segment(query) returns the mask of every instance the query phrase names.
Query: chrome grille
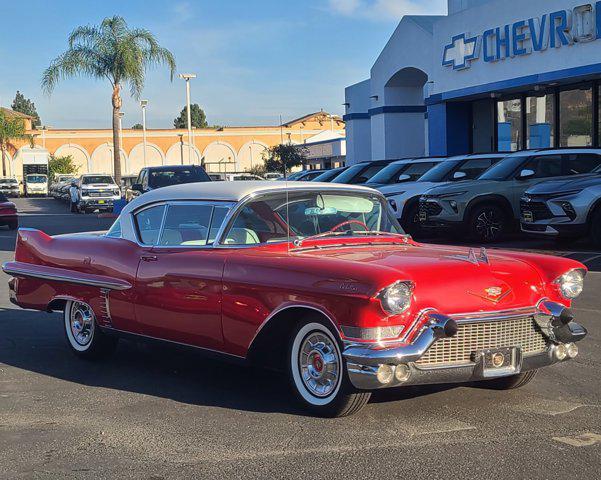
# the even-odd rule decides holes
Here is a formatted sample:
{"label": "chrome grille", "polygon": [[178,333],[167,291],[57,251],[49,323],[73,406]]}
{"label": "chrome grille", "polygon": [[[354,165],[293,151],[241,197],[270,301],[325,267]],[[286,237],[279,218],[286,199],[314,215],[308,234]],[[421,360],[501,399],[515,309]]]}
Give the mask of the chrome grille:
{"label": "chrome grille", "polygon": [[524,356],[543,352],[547,347],[547,340],[536,324],[532,316],[512,319],[465,323],[459,323],[458,333],[453,337],[440,340],[433,344],[427,352],[416,363],[422,366],[433,366],[468,363],[472,362],[472,355],[477,351],[491,348],[514,347],[520,347]]}

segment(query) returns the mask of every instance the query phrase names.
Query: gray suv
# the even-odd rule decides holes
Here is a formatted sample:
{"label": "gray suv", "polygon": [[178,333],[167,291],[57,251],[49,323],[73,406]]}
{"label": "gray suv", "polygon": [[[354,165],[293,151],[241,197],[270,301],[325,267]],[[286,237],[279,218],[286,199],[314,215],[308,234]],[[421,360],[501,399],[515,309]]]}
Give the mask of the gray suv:
{"label": "gray suv", "polygon": [[566,179],[574,175],[590,173],[601,165],[601,150],[584,149],[554,149],[525,151],[512,154],[489,169],[476,180],[458,182],[434,188],[421,197],[419,213],[422,228],[430,228],[447,229],[455,233],[466,233],[471,239],[481,242],[490,242],[497,241],[519,224],[520,212],[520,200],[526,191],[535,185],[549,179]]}
{"label": "gray suv", "polygon": [[601,166],[593,174],[567,180],[547,181],[533,187],[526,192],[521,201],[521,223],[522,231],[533,234],[559,239],[576,239],[590,235],[597,246],[601,246]]}

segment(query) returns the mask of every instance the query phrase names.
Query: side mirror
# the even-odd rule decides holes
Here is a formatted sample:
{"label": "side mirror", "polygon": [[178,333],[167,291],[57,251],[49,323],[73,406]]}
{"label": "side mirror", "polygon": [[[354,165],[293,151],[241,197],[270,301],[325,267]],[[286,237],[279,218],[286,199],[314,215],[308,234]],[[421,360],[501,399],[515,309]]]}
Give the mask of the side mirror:
{"label": "side mirror", "polygon": [[405,182],[409,180],[411,180],[411,176],[406,174],[403,174],[399,176],[397,181],[399,182],[397,183]]}
{"label": "side mirror", "polygon": [[138,183],[136,183],[132,185],[131,189],[140,193],[143,193],[143,188],[142,184]]}
{"label": "side mirror", "polygon": [[453,176],[453,180],[459,180],[464,179],[467,177],[467,173],[466,173],[462,171],[456,171]]}
{"label": "side mirror", "polygon": [[533,170],[529,169],[523,169],[520,173],[518,177],[518,179],[524,180],[532,177],[536,174],[535,173]]}

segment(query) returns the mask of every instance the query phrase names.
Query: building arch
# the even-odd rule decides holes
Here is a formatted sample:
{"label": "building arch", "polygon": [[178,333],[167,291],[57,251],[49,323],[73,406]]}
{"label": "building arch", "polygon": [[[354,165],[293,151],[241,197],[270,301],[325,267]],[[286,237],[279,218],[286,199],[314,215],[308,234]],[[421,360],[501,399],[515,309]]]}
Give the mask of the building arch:
{"label": "building arch", "polygon": [[241,171],[238,162],[238,156],[236,151],[232,145],[226,142],[220,141],[215,141],[206,146],[203,152],[203,158],[205,169],[209,172],[236,172]]}
{"label": "building arch", "polygon": [[[202,155],[196,146],[192,144],[192,153],[190,154],[189,142],[180,141],[170,146],[165,155],[165,165],[188,165],[192,164],[197,165],[201,165]],[[190,157],[192,157],[190,162]]]}
{"label": "building arch", "polygon": [[71,156],[73,160],[73,164],[77,167],[76,174],[84,174],[90,172],[90,156],[86,149],[80,145],[73,143],[68,143],[60,146],[54,151],[54,156]]}
{"label": "building arch", "polygon": [[153,143],[147,142],[146,145],[146,161],[144,161],[144,143],[140,143],[134,146],[130,151],[129,155],[128,174],[138,174],[141,169],[146,166],[151,167],[164,165],[165,161],[165,155],[159,146]]}
{"label": "building arch", "polygon": [[[107,142],[98,146],[92,153],[90,161],[90,173],[114,175],[114,167],[113,154],[114,148],[112,143]],[[127,173],[128,158],[124,150],[120,148],[121,171],[123,175]]]}
{"label": "building arch", "polygon": [[[17,170],[15,166],[15,160],[14,156],[7,151],[5,154],[5,159],[6,177],[16,177]],[[2,172],[2,165],[0,165],[0,175]],[[20,176],[22,178],[22,168]],[[0,162],[2,161],[0,153]]]}
{"label": "building arch", "polygon": [[269,148],[267,144],[256,140],[251,140],[243,145],[238,152],[237,156],[238,158],[238,166],[241,171],[246,171],[254,166],[263,165],[264,161],[263,154]]}

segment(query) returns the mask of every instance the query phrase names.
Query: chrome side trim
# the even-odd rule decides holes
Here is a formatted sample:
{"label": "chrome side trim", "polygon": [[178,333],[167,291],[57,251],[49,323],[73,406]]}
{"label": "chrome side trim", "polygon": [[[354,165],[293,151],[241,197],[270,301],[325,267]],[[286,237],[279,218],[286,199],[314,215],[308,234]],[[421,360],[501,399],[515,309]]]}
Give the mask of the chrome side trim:
{"label": "chrome side trim", "polygon": [[58,273],[55,274],[51,273],[34,272],[16,267],[7,267],[8,262],[3,264],[2,269],[4,272],[12,276],[19,277],[36,278],[50,281],[54,281],[104,288],[111,290],[127,290],[131,288],[131,285],[126,285],[117,282],[103,281],[99,281],[91,279],[74,277]]}

